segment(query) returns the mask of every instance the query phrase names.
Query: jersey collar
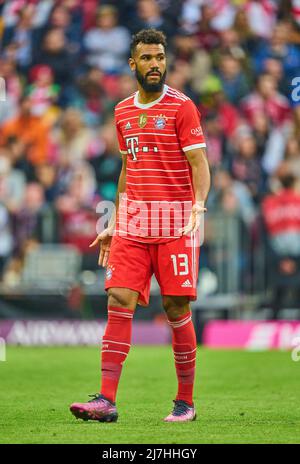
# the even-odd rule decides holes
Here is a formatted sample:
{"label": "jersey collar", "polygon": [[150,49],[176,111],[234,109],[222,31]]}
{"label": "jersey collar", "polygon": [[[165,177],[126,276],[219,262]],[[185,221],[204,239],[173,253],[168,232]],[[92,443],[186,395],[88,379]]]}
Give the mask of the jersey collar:
{"label": "jersey collar", "polygon": [[168,89],[168,85],[164,84],[163,92],[162,93],[159,98],[147,104],[143,104],[138,101],[139,91],[136,92],[134,98],[134,105],[139,108],[144,109],[150,108],[161,101],[165,95]]}

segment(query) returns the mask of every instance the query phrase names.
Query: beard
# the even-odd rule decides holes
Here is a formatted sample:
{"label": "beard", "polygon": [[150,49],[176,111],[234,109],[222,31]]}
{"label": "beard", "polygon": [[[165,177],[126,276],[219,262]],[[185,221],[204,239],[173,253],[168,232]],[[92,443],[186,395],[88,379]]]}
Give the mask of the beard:
{"label": "beard", "polygon": [[142,87],[145,92],[150,92],[148,93],[155,92],[161,92],[166,79],[166,75],[167,73],[165,69],[165,71],[161,76],[159,81],[155,83],[149,83],[147,80],[148,75],[144,76],[139,72],[137,68],[136,68],[135,72],[135,76],[137,80]]}

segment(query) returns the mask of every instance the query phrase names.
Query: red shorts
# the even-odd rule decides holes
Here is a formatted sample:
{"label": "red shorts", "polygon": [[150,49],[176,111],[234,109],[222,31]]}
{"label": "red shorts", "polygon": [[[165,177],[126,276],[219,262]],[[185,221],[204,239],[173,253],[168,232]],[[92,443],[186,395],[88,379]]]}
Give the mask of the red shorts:
{"label": "red shorts", "polygon": [[189,296],[191,300],[196,300],[197,296],[197,280],[198,276],[200,247],[195,245],[195,240],[194,236],[184,236],[165,243],[144,243],[123,238],[116,235],[112,240],[105,280],[105,290],[114,287],[119,287],[131,289],[139,292],[139,298],[138,303],[143,306],[148,306],[149,300],[151,278],[154,273],[161,290],[161,295],[182,296]]}

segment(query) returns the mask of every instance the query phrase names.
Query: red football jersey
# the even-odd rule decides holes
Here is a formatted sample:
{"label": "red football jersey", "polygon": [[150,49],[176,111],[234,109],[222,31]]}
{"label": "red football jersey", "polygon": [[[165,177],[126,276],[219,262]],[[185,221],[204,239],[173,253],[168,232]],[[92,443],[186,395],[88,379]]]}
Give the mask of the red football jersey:
{"label": "red football jersey", "polygon": [[115,119],[120,152],[127,155],[126,184],[126,191],[124,197],[120,203],[117,225],[117,233],[123,237],[144,242],[165,242],[179,237],[177,229],[187,223],[194,199],[191,168],[185,154],[189,150],[206,146],[200,121],[200,113],[190,98],[178,91],[164,84],[163,92],[158,99],[148,104],[140,104],[138,92],[119,103],[115,109]]}

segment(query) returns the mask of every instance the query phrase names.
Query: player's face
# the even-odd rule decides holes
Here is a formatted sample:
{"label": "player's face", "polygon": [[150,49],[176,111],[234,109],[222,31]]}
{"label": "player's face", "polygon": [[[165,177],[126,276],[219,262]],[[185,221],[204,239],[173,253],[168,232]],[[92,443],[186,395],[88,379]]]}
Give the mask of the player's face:
{"label": "player's face", "polygon": [[166,77],[166,58],[164,48],[162,44],[147,44],[139,43],[136,48],[134,56],[128,60],[131,70],[135,72],[136,78],[139,83],[146,92],[159,92],[162,90]]}

